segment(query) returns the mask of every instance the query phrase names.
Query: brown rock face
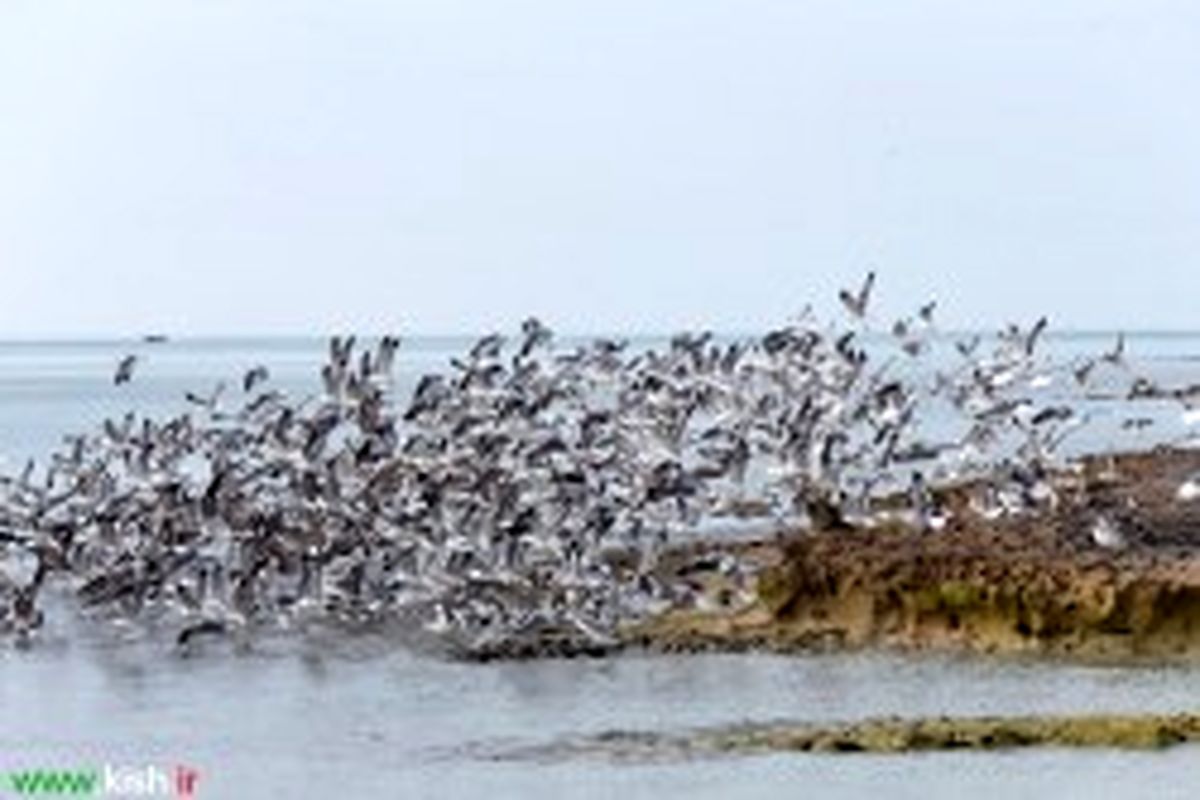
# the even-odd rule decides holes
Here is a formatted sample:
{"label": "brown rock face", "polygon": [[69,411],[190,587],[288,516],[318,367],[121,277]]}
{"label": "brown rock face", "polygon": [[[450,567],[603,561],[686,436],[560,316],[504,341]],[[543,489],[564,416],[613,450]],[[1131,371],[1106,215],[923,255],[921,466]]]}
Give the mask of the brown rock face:
{"label": "brown rock face", "polygon": [[[1185,659],[1200,657],[1200,502],[1183,503],[1174,496],[1179,483],[1200,467],[1200,453],[1162,450],[1152,453],[1090,459],[1074,474],[1061,476],[1060,505],[1041,514],[991,522],[962,513],[948,529],[930,534],[901,525],[789,535],[759,549],[772,550],[776,563],[758,577],[756,604],[735,613],[674,612],[633,633],[649,645],[670,649],[757,647],[779,649],[882,646],[1041,654],[1090,660]],[[1100,513],[1116,521],[1126,542],[1121,548],[1104,548],[1092,541],[1090,526]],[[946,490],[945,505],[964,507],[970,486]]]}

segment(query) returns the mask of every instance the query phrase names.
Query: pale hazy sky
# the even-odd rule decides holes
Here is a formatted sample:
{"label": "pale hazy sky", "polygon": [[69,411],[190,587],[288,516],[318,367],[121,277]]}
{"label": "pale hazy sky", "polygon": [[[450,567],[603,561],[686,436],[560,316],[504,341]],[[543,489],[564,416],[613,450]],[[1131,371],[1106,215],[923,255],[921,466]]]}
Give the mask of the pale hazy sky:
{"label": "pale hazy sky", "polygon": [[1200,14],[1193,2],[828,0],[523,0],[331,1],[291,0],[0,0],[0,335],[324,332],[335,328],[443,332],[506,326],[533,312],[561,330],[758,329],[815,300],[827,308],[837,286],[878,268],[880,300],[896,311],[936,294],[951,325],[987,324],[1049,312],[1058,326],[1200,327]]}

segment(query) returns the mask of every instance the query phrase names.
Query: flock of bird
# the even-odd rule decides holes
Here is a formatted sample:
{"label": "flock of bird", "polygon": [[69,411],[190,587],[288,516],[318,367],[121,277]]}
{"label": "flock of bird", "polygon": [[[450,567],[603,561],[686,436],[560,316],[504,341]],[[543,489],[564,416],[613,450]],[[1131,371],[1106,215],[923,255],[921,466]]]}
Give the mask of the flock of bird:
{"label": "flock of bird", "polygon": [[[392,370],[401,342],[390,336],[364,348],[352,337],[332,339],[316,393],[298,400],[273,387],[267,367],[253,367],[234,390],[187,395],[179,415],[161,420],[127,414],[90,433],[68,436],[45,465],[0,478],[0,634],[28,644],[45,622],[43,594],[63,591],[90,615],[168,628],[185,650],[208,638],[243,639],[261,630],[401,625],[470,655],[535,649],[549,634],[595,648],[614,643],[620,624],[699,598],[696,586],[663,566],[674,545],[756,513],[778,528],[872,526],[888,516],[933,532],[948,520],[931,487],[965,477],[985,477],[975,511],[985,516],[1020,513],[1056,502],[1050,474],[1060,462],[1062,441],[1086,419],[1072,403],[1042,403],[1032,389],[1056,380],[1086,389],[1098,367],[1124,369],[1124,340],[1098,358],[1056,366],[1039,357],[1046,320],[955,343],[951,362],[932,370],[916,367],[935,345],[935,304],[877,330],[871,309],[874,274],[859,288],[839,295],[850,322],[823,326],[809,311],[756,339],[721,340],[709,334],[682,334],[652,350],[605,338],[577,347],[558,347],[549,329],[530,318],[514,337],[485,336],[441,373],[422,376],[409,398],[397,397]],[[115,384],[136,380],[137,358],[128,356],[115,369]],[[931,403],[953,411],[937,432],[926,430]],[[743,565],[725,558],[720,569],[744,582]],[[880,509],[883,496],[907,498],[902,508]]]}

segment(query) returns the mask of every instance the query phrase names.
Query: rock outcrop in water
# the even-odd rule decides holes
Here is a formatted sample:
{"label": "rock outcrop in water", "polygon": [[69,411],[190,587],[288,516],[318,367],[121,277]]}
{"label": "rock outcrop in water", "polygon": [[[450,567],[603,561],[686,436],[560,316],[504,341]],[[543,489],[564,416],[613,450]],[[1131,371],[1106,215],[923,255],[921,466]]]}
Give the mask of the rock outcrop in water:
{"label": "rock outcrop in water", "polygon": [[877,754],[955,750],[1000,750],[1039,746],[1089,748],[1158,749],[1200,741],[1200,714],[1147,714],[1129,715],[898,718],[890,717],[843,723],[779,722],[737,725],[679,733],[615,731],[548,744],[484,750],[476,755],[499,761],[594,759],[641,762],[778,753]]}
{"label": "rock outcrop in water", "polygon": [[[895,525],[873,529],[802,532],[753,547],[758,559],[771,565],[760,574],[757,601],[737,611],[673,612],[630,632],[631,638],[665,649],[737,648],[798,649],[885,647],[1044,655],[1088,660],[1189,659],[1200,657],[1200,504],[1178,502],[1177,487],[1200,466],[1200,452],[1162,450],[1150,453],[1086,459],[1078,471],[1053,477],[1062,504],[1053,511],[1005,520],[983,521],[964,515],[936,536]],[[1120,550],[1099,545],[1090,533],[1097,512],[1118,518],[1126,539]],[[976,487],[968,485],[946,490],[948,504],[962,503]]]}

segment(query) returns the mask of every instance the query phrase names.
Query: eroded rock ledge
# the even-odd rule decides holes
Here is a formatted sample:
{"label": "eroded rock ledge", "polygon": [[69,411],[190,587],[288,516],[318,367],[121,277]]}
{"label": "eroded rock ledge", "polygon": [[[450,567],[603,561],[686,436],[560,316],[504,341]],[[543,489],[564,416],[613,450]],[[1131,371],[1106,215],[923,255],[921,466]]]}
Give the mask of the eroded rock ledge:
{"label": "eroded rock ledge", "polygon": [[[746,554],[768,564],[757,581],[756,600],[734,611],[678,610],[629,632],[630,640],[658,649],[677,650],[755,648],[777,650],[883,647],[1045,655],[1085,660],[1200,659],[1200,502],[1181,502],[1175,495],[1180,482],[1200,468],[1200,452],[1163,450],[1147,453],[1088,459],[1078,472],[1058,478],[1068,483],[1061,506],[1040,516],[988,522],[969,515],[942,532],[924,533],[901,525],[786,535],[774,542],[743,546]],[[1108,515],[1120,525],[1127,543],[1117,550],[1093,543],[1089,530],[1098,513]],[[970,486],[948,490],[942,500],[949,507],[966,504]]]}
{"label": "eroded rock ledge", "polygon": [[1042,746],[1159,749],[1200,739],[1200,714],[1118,715],[937,718],[905,719],[892,717],[833,724],[776,722],[703,729],[682,733],[659,733],[615,731],[543,745],[506,748],[482,754],[493,760],[562,760],[580,758],[644,761],[781,752],[846,753],[894,753],[972,749],[987,750]]}

